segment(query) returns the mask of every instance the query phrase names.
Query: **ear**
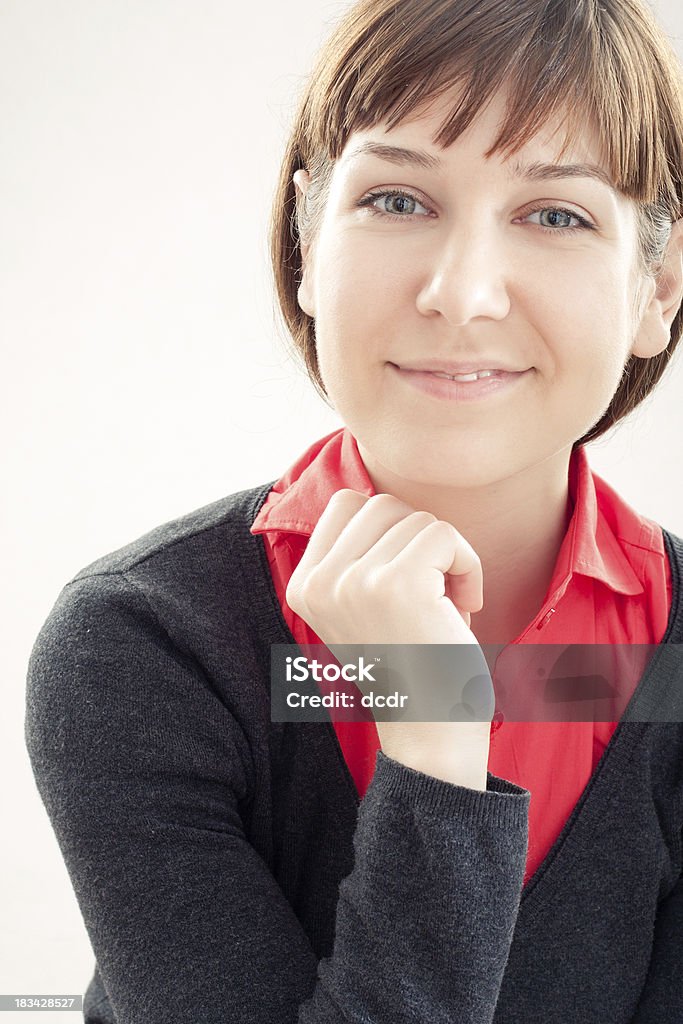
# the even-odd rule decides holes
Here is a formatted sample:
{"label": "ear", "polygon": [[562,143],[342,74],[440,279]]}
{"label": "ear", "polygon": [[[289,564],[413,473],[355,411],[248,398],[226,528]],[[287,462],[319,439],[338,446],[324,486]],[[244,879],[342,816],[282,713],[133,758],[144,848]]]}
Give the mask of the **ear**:
{"label": "ear", "polygon": [[630,354],[643,358],[649,358],[662,352],[669,344],[671,326],[683,299],[683,219],[674,222],[661,269],[655,280],[649,283],[650,296],[643,312],[632,349]]}
{"label": "ear", "polygon": [[[301,309],[311,317],[315,317],[313,296],[314,292],[312,279],[313,275],[312,256],[309,245],[300,242],[302,258],[302,277],[297,294],[298,301]],[[308,171],[299,168],[292,177],[296,191],[301,195],[297,197],[297,203],[303,199],[310,186],[310,175]]]}

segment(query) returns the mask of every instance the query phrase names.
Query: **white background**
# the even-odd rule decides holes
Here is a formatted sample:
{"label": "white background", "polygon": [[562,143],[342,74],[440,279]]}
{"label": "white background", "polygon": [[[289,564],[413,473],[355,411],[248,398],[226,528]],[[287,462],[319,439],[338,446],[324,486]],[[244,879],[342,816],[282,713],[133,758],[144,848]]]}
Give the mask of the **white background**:
{"label": "white background", "polygon": [[[342,425],[290,359],[275,325],[267,246],[270,204],[293,108],[318,48],[347,4],[325,0],[263,0],[257,6],[207,0],[0,0],[0,333],[3,357],[2,545],[3,713],[0,722],[2,842],[0,849],[0,993],[83,993],[95,962],[61,855],[33,781],[23,738],[25,672],[31,646],[62,585],[83,566],[162,523],[232,492],[276,479],[311,442]],[[683,494],[678,464],[683,436],[682,350],[652,398],[606,439],[589,446],[589,461],[638,511],[683,535]],[[675,0],[654,7],[682,57],[683,13]],[[45,1013],[6,1013],[2,1024],[46,1022]]]}

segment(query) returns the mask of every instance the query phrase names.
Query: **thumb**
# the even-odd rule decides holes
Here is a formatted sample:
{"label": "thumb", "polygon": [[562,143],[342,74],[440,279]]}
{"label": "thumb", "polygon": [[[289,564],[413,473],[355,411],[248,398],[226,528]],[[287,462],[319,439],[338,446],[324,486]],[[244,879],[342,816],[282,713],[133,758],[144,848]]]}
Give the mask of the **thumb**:
{"label": "thumb", "polygon": [[445,570],[446,593],[459,610],[472,612],[481,610],[483,606],[483,574],[480,559],[471,545],[462,534],[458,534],[458,540],[453,560],[450,566]]}

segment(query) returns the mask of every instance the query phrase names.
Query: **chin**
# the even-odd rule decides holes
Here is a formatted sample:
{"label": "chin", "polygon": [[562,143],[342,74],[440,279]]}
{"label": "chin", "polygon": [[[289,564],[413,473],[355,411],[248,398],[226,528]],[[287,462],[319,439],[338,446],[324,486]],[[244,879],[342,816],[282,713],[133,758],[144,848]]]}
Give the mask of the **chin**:
{"label": "chin", "polygon": [[425,486],[451,488],[474,488],[492,483],[509,473],[509,463],[499,459],[494,461],[489,458],[483,459],[470,453],[467,458],[454,458],[452,452],[441,458],[432,452],[428,457],[420,454],[408,456],[404,453],[393,458],[388,452],[388,458],[380,460],[390,471],[403,478]]}

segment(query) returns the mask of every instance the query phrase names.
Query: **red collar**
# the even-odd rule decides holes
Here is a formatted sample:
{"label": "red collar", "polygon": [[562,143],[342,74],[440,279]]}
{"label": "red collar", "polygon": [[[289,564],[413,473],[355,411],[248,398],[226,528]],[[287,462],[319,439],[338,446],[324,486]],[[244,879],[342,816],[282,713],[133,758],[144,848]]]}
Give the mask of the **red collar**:
{"label": "red collar", "polygon": [[[559,552],[549,592],[553,599],[562,595],[573,573],[591,576],[617,592],[629,595],[642,593],[644,588],[622,548],[623,539],[638,545],[644,529],[654,525],[637,514],[610,486],[591,470],[584,447],[580,446],[571,455],[568,478],[569,492],[574,504],[572,517]],[[273,486],[251,528],[251,533],[278,532],[310,536],[333,493],[345,486],[373,497],[375,491],[357,447],[355,439],[347,428],[342,427],[314,442],[286,471]]]}

